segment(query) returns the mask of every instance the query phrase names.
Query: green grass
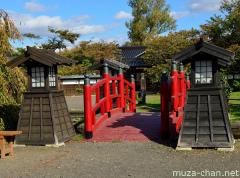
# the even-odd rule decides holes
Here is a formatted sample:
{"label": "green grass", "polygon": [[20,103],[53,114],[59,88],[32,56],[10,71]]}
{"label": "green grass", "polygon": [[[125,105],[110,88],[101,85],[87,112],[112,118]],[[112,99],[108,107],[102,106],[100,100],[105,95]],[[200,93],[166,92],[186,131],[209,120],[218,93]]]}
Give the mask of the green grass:
{"label": "green grass", "polygon": [[84,137],[82,134],[78,134],[72,137],[73,142],[74,141],[81,141],[85,138]]}
{"label": "green grass", "polygon": [[160,95],[158,94],[148,94],[150,95],[146,95],[146,104],[137,105],[137,112],[149,112],[158,111],[159,113],[160,109]]}
{"label": "green grass", "polygon": [[[160,111],[160,95],[158,94],[150,94],[146,96],[146,104],[142,105],[137,105],[137,112],[145,112]],[[229,111],[231,123],[232,122],[240,121],[240,100],[239,101],[233,100],[229,100]],[[230,96],[230,99],[240,99],[240,93],[240,92],[232,92]]]}
{"label": "green grass", "polygon": [[229,100],[229,110],[230,118],[231,122],[235,122],[240,121],[240,97],[240,92],[232,92],[230,96],[230,99],[239,99],[239,100]]}

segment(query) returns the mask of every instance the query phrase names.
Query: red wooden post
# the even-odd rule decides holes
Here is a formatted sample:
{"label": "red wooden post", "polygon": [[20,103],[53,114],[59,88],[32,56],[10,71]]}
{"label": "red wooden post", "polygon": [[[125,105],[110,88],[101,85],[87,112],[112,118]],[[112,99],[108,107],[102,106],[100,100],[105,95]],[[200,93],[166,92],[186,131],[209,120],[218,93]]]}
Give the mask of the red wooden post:
{"label": "red wooden post", "polygon": [[88,139],[92,138],[93,134],[92,119],[92,106],[91,93],[91,89],[90,80],[88,75],[85,76],[84,85],[84,110],[85,126],[85,137]]}
{"label": "red wooden post", "polygon": [[179,75],[179,106],[180,108],[184,108],[185,100],[184,86],[185,84],[185,77],[184,68],[182,63],[180,63],[180,65],[179,70],[180,68]]}
{"label": "red wooden post", "polygon": [[171,109],[173,111],[177,111],[178,107],[179,100],[178,97],[178,73],[176,63],[177,62],[173,61],[171,75],[171,100],[172,104]]}
{"label": "red wooden post", "polygon": [[120,66],[119,70],[119,74],[118,75],[120,79],[119,84],[119,91],[120,99],[119,104],[122,109],[123,112],[125,112],[125,106],[124,91],[124,79],[123,70]]}
{"label": "red wooden post", "polygon": [[104,87],[104,95],[106,99],[105,106],[105,110],[108,114],[108,117],[111,117],[111,111],[110,113],[111,107],[110,109],[111,103],[110,105],[111,100],[110,95],[110,81],[108,64],[106,62],[104,65],[103,78],[107,80],[106,81]]}
{"label": "red wooden post", "polygon": [[160,133],[162,137],[167,137],[169,134],[169,90],[168,77],[166,72],[164,72],[161,77],[160,94],[161,92],[161,112],[160,129]]}
{"label": "red wooden post", "polygon": [[136,112],[136,93],[135,82],[134,75],[131,75],[131,83],[132,87],[131,92],[131,99],[133,100],[132,105],[132,109],[131,107],[132,110],[130,111],[135,112]]}
{"label": "red wooden post", "polygon": [[171,74],[171,83],[170,87],[171,95],[171,106],[169,116],[169,127],[170,135],[171,139],[175,139],[177,134],[176,128],[178,120],[178,111],[179,95],[178,97],[179,92],[179,88],[178,75],[177,66],[175,61],[173,61],[172,64],[172,70],[170,76]]}

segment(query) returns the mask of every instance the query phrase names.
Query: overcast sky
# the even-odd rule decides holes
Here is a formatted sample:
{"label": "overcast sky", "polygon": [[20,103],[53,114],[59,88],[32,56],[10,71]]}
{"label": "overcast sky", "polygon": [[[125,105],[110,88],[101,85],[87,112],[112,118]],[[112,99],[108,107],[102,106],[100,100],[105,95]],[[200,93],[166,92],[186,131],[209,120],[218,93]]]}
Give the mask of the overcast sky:
{"label": "overcast sky", "polygon": [[[51,0],[35,0],[31,1],[27,0],[1,0],[1,8],[7,11],[11,16],[13,18],[21,33],[25,33],[30,32],[44,37],[41,41],[47,40],[46,39],[49,34],[47,30],[49,26],[64,29],[68,29],[81,34],[81,35],[78,41],[83,40],[89,40],[96,41],[100,40],[111,41],[115,41],[121,44],[128,40],[127,34],[127,30],[125,26],[125,22],[131,19],[131,9],[128,5],[128,0]],[[221,0],[167,0],[167,2],[170,6],[172,16],[177,20],[177,30],[196,28],[199,28],[199,24],[204,24],[212,15],[218,12]],[[23,47],[27,45],[33,45],[33,41],[26,39],[20,42],[16,42],[13,46],[19,46]]]}

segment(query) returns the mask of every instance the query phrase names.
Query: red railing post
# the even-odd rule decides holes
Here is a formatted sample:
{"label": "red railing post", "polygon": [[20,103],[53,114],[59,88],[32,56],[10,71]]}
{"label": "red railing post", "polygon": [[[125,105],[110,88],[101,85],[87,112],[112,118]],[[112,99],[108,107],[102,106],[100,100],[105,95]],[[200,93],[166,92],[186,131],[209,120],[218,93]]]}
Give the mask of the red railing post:
{"label": "red railing post", "polygon": [[178,108],[179,98],[178,94],[179,94],[178,86],[179,82],[178,75],[177,66],[175,61],[173,61],[172,64],[171,78],[170,90],[171,92],[171,104],[169,116],[169,125],[170,135],[171,139],[175,139],[177,134],[176,125],[178,121]]}
{"label": "red railing post", "polygon": [[136,93],[135,82],[134,75],[131,75],[131,84],[132,90],[131,88],[131,93],[132,105],[131,103],[132,107],[131,109],[133,109],[130,111],[135,112],[136,112]]}
{"label": "red railing post", "polygon": [[168,77],[166,72],[164,72],[163,74],[162,72],[161,81],[160,89],[161,99],[161,109],[160,131],[161,137],[165,138],[166,137],[169,135],[169,88]]}
{"label": "red railing post", "polygon": [[179,70],[180,68],[179,75],[179,107],[182,108],[183,108],[185,104],[184,101],[185,103],[185,97],[184,99],[185,95],[184,97],[185,93],[184,93],[185,77],[184,68],[182,63],[180,63]]}
{"label": "red railing post", "polygon": [[123,112],[125,112],[125,105],[124,90],[124,79],[123,70],[120,66],[118,75],[120,79],[119,84],[119,94],[120,98],[119,100],[119,104],[122,109]]}
{"label": "red railing post", "polygon": [[107,114],[108,112],[108,117],[111,117],[111,111],[110,113],[111,107],[110,109],[111,104],[110,91],[110,81],[108,64],[106,62],[104,65],[103,73],[103,77],[106,81],[104,87],[104,95],[106,99],[105,103],[105,107]]}
{"label": "red railing post", "polygon": [[92,138],[93,134],[92,117],[92,106],[91,89],[90,80],[88,75],[86,75],[84,81],[84,111],[85,127],[85,137],[88,139]]}
{"label": "red railing post", "polygon": [[178,107],[179,98],[178,97],[178,75],[177,66],[175,61],[173,61],[171,75],[171,104],[172,102],[171,110],[173,111],[177,111]]}

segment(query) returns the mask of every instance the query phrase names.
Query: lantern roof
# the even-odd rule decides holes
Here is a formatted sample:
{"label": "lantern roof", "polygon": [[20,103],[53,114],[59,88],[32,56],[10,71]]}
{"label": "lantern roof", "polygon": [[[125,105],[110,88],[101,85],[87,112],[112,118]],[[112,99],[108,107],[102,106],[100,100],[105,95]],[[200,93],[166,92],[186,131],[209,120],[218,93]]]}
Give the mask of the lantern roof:
{"label": "lantern roof", "polygon": [[33,60],[42,64],[49,66],[65,64],[69,64],[68,65],[75,63],[75,61],[71,59],[61,56],[55,53],[54,51],[45,49],[39,49],[35,47],[31,47],[27,46],[27,51],[22,55],[11,60],[7,63],[7,66],[12,67],[20,66],[22,64],[29,60]]}
{"label": "lantern roof", "polygon": [[198,54],[203,53],[213,56],[218,59],[218,64],[224,66],[225,66],[229,65],[232,59],[234,58],[235,54],[232,52],[223,48],[212,44],[208,42],[206,42],[201,39],[198,42],[191,46],[187,48],[186,48],[179,53],[174,56],[173,59],[174,60],[179,61],[185,63],[195,59],[192,57]]}

